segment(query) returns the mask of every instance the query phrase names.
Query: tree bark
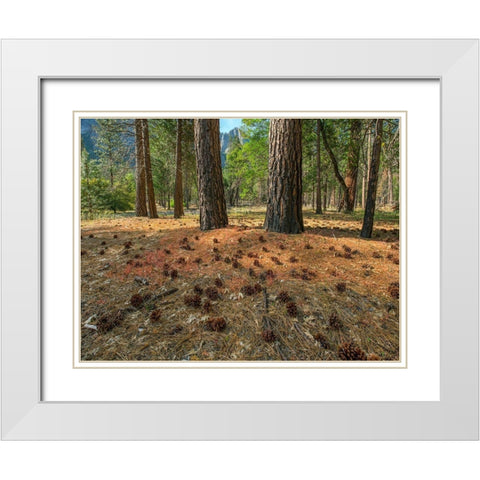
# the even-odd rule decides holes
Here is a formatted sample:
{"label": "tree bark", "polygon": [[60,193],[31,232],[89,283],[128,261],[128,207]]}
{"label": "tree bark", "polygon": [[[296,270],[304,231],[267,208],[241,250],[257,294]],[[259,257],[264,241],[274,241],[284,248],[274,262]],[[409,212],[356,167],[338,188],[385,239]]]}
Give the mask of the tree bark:
{"label": "tree bark", "polygon": [[146,191],[148,210],[148,216],[151,218],[158,218],[155,200],[155,196],[153,184],[153,180],[151,167],[150,152],[149,138],[148,121],[147,119],[142,119],[142,128],[144,151],[145,170],[146,186]]}
{"label": "tree bark", "polygon": [[200,225],[201,230],[207,230],[226,227],[228,222],[221,165],[219,119],[194,119],[194,128],[195,150],[197,162],[198,192],[199,199]]}
{"label": "tree bark", "polygon": [[363,223],[360,236],[363,238],[371,238],[373,229],[376,199],[378,179],[383,131],[383,120],[381,119],[376,120],[375,137],[373,146],[371,162],[370,166],[367,197]]}
{"label": "tree bark", "polygon": [[265,230],[286,233],[299,233],[304,231],[302,208],[302,124],[300,119],[271,119],[269,133],[269,165],[267,210],[264,225]]}
{"label": "tree bark", "polygon": [[327,196],[328,184],[326,176],[325,177],[323,195],[323,211],[326,212],[327,210]]}
{"label": "tree bark", "polygon": [[174,207],[174,218],[181,218],[184,214],[183,204],[182,167],[182,120],[178,118],[177,123],[176,148],[176,169],[175,184]]}
{"label": "tree bark", "polygon": [[322,214],[322,206],[321,185],[321,163],[320,140],[321,133],[320,128],[320,120],[317,120],[316,143],[316,205],[315,214]]}
{"label": "tree bark", "polygon": [[136,158],[136,201],[135,206],[136,216],[147,216],[146,193],[145,159],[144,153],[142,120],[135,119],[135,136]]}
{"label": "tree bark", "polygon": [[368,185],[368,181],[369,177],[368,178],[371,162],[371,127],[369,124],[368,128],[367,137],[367,156],[364,177],[364,184],[362,194],[362,208],[365,208],[366,204],[366,193]]}
{"label": "tree bark", "polygon": [[330,146],[327,136],[323,121],[319,120],[319,124],[323,139],[325,148],[331,160],[334,170],[335,175],[343,191],[345,192],[347,188],[344,179],[341,174],[338,166],[338,162],[334,153]]}
{"label": "tree bark", "polygon": [[387,171],[388,192],[388,203],[389,205],[393,205],[393,197],[394,199],[393,190],[393,184],[392,171],[391,166],[388,166]]}
{"label": "tree bark", "polygon": [[345,183],[346,187],[345,194],[345,211],[349,213],[354,212],[357,183],[360,147],[361,127],[362,122],[358,119],[354,119],[350,121],[350,132],[349,147],[347,161],[347,165],[345,177]]}
{"label": "tree bark", "polygon": [[361,127],[362,123],[360,119],[354,119],[350,121],[350,133],[349,150],[347,160],[347,170],[346,168],[345,179],[340,172],[337,159],[329,143],[323,122],[319,120],[319,126],[324,143],[325,148],[331,160],[334,170],[335,175],[339,183],[342,190],[343,198],[339,199],[338,206],[339,211],[343,209],[349,213],[353,212],[355,204],[355,199],[357,184]]}

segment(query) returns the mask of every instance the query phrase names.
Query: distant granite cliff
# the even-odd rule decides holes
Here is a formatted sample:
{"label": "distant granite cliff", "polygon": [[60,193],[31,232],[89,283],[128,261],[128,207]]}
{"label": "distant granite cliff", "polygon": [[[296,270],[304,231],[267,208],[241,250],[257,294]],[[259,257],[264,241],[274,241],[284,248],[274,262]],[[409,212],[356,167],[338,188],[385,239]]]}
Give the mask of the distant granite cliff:
{"label": "distant granite cliff", "polygon": [[94,127],[98,124],[96,119],[81,119],[81,138],[82,148],[85,148],[88,154],[91,159],[96,159],[97,157],[95,145],[96,145],[96,140],[97,134]]}
{"label": "distant granite cliff", "polygon": [[237,127],[227,132],[221,132],[220,135],[221,153],[221,157],[222,169],[225,165],[226,161],[226,157],[229,152],[231,147],[235,140],[239,139],[238,140],[241,144],[245,143],[245,139],[242,136],[240,129]]}

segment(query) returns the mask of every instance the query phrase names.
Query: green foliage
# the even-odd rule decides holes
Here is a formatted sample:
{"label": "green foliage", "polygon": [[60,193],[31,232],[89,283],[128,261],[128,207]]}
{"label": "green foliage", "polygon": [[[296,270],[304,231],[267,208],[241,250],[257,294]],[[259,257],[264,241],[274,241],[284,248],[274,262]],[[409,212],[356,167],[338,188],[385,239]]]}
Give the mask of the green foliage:
{"label": "green foliage", "polygon": [[107,180],[101,177],[100,170],[98,164],[90,158],[85,148],[82,148],[81,161],[81,207],[82,217],[93,218],[100,211],[105,209],[103,196],[108,184]]}
{"label": "green foliage", "polygon": [[236,138],[228,150],[224,173],[224,178],[227,195],[227,201],[231,206],[238,205],[240,200],[250,202],[265,202],[267,193],[268,167],[268,139],[269,119],[244,119],[240,128],[243,142]]}
{"label": "green foliage", "polygon": [[[176,159],[176,143],[177,119],[149,119],[150,145],[150,150],[154,188],[158,198],[165,208],[169,208],[168,202],[173,196],[175,181]],[[182,165],[184,188],[184,199],[187,206],[197,191],[196,176],[196,168],[194,148],[193,129],[193,120],[185,119],[183,123],[182,148]]]}
{"label": "green foliage", "polygon": [[82,217],[93,218],[103,212],[111,211],[115,213],[132,209],[135,202],[134,155],[134,135],[132,130],[133,122],[128,120],[99,119],[95,128],[96,132],[95,159],[91,159],[84,146],[82,146],[81,163],[81,207]]}
{"label": "green foliage", "polygon": [[127,173],[124,178],[114,182],[113,186],[110,185],[104,192],[103,198],[104,202],[104,207],[109,210],[112,210],[115,214],[119,211],[126,211],[132,209],[135,203],[135,181],[132,173]]}

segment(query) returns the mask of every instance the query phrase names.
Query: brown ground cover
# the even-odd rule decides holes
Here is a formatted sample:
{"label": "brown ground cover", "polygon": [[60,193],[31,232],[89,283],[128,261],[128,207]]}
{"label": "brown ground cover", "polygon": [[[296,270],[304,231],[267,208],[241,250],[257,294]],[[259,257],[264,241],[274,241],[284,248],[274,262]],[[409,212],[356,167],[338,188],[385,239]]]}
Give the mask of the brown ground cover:
{"label": "brown ground cover", "polygon": [[376,221],[372,240],[360,239],[361,218],[334,213],[321,215],[305,212],[305,233],[300,235],[266,233],[262,228],[264,214],[260,211],[229,213],[230,227],[201,233],[196,215],[189,215],[179,220],[164,215],[157,219],[122,217],[82,222],[81,259],[81,358],[85,361],[318,361],[372,360],[394,361],[399,359],[399,241],[398,220]]}

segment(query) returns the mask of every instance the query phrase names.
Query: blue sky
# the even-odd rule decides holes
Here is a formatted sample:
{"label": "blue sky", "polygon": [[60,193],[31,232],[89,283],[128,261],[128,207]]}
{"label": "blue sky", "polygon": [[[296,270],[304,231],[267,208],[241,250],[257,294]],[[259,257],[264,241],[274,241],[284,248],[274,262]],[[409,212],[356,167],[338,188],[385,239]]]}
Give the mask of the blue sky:
{"label": "blue sky", "polygon": [[242,122],[242,119],[238,118],[228,119],[224,118],[220,118],[220,131],[223,132],[228,132],[234,128],[240,126]]}

